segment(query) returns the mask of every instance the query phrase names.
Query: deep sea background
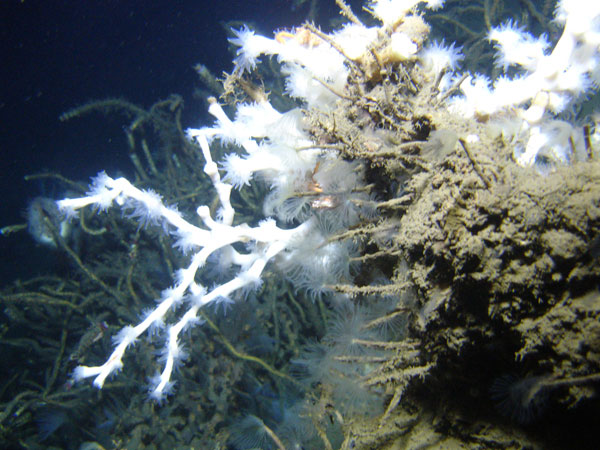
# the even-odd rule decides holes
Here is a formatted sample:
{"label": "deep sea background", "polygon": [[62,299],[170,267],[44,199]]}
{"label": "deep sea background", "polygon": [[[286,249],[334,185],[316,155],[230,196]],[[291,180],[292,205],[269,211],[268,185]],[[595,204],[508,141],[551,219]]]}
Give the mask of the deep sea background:
{"label": "deep sea background", "polygon": [[[185,103],[182,122],[185,127],[199,127],[213,121],[206,111],[206,102],[193,93],[202,86],[193,67],[201,62],[217,75],[232,69],[233,51],[227,40],[227,28],[247,23],[265,36],[271,36],[273,31],[302,24],[308,17],[310,1],[294,0],[0,0],[0,228],[25,222],[24,213],[29,201],[39,196],[61,199],[67,194],[55,188],[61,184],[50,181],[25,181],[24,176],[48,172],[60,174],[72,180],[86,182],[103,169],[113,177],[132,173],[123,126],[129,122],[121,116],[104,117],[100,114],[91,114],[65,122],[58,117],[67,110],[92,100],[122,98],[145,108],[172,94],[182,95]],[[26,231],[0,237],[0,288],[17,279],[27,279],[39,274],[50,273],[57,262],[57,253],[36,243]],[[315,22],[327,31],[332,20],[340,17],[334,0],[319,0]],[[366,0],[347,0],[354,11],[359,13]],[[508,0],[507,5],[521,3],[514,0]]]}
{"label": "deep sea background", "polygon": [[[61,199],[65,192],[53,192],[50,187],[58,183],[24,180],[24,175],[48,172],[59,173],[73,180],[86,181],[103,169],[112,175],[126,172],[132,167],[127,155],[125,135],[121,129],[124,121],[92,114],[65,122],[59,122],[60,113],[91,100],[120,97],[146,108],[171,94],[183,95],[185,103],[183,123],[186,127],[210,123],[205,103],[191,94],[201,84],[193,66],[201,62],[217,75],[231,70],[233,56],[229,49],[225,25],[234,20],[251,24],[268,37],[274,30],[300,24],[307,18],[309,3],[289,0],[239,0],[217,1],[195,0],[3,0],[0,4],[0,227],[24,222],[24,212],[29,201],[39,195]],[[16,278],[25,278],[45,271],[54,259],[24,231],[0,238],[0,281],[4,284]],[[335,1],[320,2],[316,21],[326,29],[330,19],[339,16]],[[349,2],[359,12],[362,1]]]}

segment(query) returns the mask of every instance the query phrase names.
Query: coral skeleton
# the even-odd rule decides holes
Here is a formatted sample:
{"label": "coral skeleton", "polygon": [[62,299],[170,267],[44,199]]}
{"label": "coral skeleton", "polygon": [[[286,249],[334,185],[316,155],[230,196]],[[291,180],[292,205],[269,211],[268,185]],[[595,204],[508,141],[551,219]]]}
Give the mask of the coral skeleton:
{"label": "coral skeleton", "polygon": [[[206,162],[204,170],[211,180],[221,203],[220,219],[214,221],[207,206],[198,206],[197,213],[206,228],[201,228],[191,224],[174,208],[165,206],[159,195],[151,191],[141,191],[124,178],[113,179],[103,173],[96,177],[87,197],[59,201],[58,206],[68,216],[74,215],[76,210],[89,205],[105,210],[115,203],[126,209],[134,209],[137,215],[153,223],[161,223],[165,229],[179,237],[174,245],[194,252],[189,267],[177,271],[175,284],[164,292],[156,308],[138,325],[125,327],[114,337],[115,349],[104,365],[94,367],[84,366],[77,367],[74,374],[76,380],[95,376],[94,383],[97,387],[102,387],[107,377],[122,368],[122,358],[127,348],[134,344],[138,337],[154,325],[160,325],[169,311],[184,300],[188,305],[188,310],[175,322],[166,329],[167,341],[164,353],[164,369],[154,380],[150,396],[161,401],[172,389],[171,375],[176,364],[185,356],[180,347],[179,336],[184,329],[199,323],[198,310],[204,305],[229,297],[232,292],[249,287],[258,287],[261,283],[261,273],[269,261],[285,250],[293,253],[295,244],[302,241],[302,235],[310,233],[315,221],[307,220],[295,228],[283,229],[277,227],[274,220],[267,219],[253,228],[245,224],[233,226],[234,212],[230,202],[231,185],[221,181],[217,166],[212,160],[205,133],[196,131],[192,133],[202,149]],[[225,248],[231,264],[239,266],[239,272],[233,279],[208,291],[194,280],[196,273],[213,253]],[[236,251],[231,245],[238,242],[252,244],[252,251],[244,254]]]}
{"label": "coral skeleton", "polygon": [[[534,166],[537,156],[543,156],[562,163],[568,163],[579,158],[572,145],[567,144],[565,139],[554,134],[550,125],[556,119],[554,115],[563,111],[600,82],[600,6],[580,0],[564,0],[559,2],[556,11],[556,21],[564,26],[561,37],[552,49],[545,36],[536,38],[512,22],[508,22],[490,31],[489,38],[495,45],[499,53],[497,63],[506,70],[510,65],[520,68],[523,72],[511,78],[503,76],[493,82],[485,77],[474,75],[468,75],[460,85],[463,95],[454,99],[454,109],[467,117],[477,116],[486,117],[512,110],[516,110],[522,128],[528,135],[522,144],[515,147],[515,159],[522,166]],[[569,128],[568,137],[581,142],[583,131],[563,121],[564,128]]]}
{"label": "coral skeleton", "polygon": [[[204,170],[217,194],[221,209],[213,218],[208,206],[199,206],[196,212],[203,226],[196,226],[174,207],[165,205],[158,193],[138,189],[124,178],[114,179],[103,173],[96,177],[86,197],[58,201],[59,209],[72,218],[78,209],[91,206],[102,212],[117,204],[144,224],[162,225],[165,234],[176,236],[174,245],[191,254],[189,265],[176,271],[174,285],[164,291],[156,307],[139,324],[123,328],[114,339],[115,349],[103,365],[77,367],[75,379],[94,377],[94,385],[101,388],[108,377],[121,369],[123,353],[154,325],[167,321],[167,314],[183,302],[186,311],[165,328],[164,370],[154,379],[150,396],[160,401],[172,391],[174,367],[186,356],[180,343],[182,330],[201,323],[198,313],[203,306],[230,298],[235,291],[259,287],[267,264],[277,264],[297,286],[317,296],[341,279],[349,279],[348,262],[353,247],[328,240],[328,233],[353,227],[366,212],[361,206],[369,197],[360,191],[365,182],[355,163],[343,160],[331,145],[313,141],[300,109],[279,112],[266,100],[239,104],[233,121],[213,98],[208,111],[217,119],[213,126],[188,130],[188,137],[199,146],[204,162]],[[480,121],[503,120],[512,124],[516,164],[526,167],[535,165],[541,157],[566,165],[582,158],[583,137],[581,128],[557,116],[600,82],[600,2],[561,0],[556,11],[556,21],[563,25],[562,35],[553,46],[546,36],[534,37],[511,21],[491,30],[488,37],[498,50],[498,66],[505,70],[515,66],[519,73],[511,77],[504,75],[493,81],[480,74],[467,74],[459,86],[461,93],[449,95],[462,57],[460,46],[442,41],[425,45],[428,27],[402,27],[412,19],[422,22],[418,9],[421,3],[431,10],[443,6],[441,0],[374,0],[368,4],[373,15],[382,22],[379,28],[352,23],[327,35],[309,26],[275,34],[274,38],[262,37],[244,26],[230,41],[238,47],[234,75],[241,76],[255,68],[262,58],[276,57],[286,78],[287,94],[301,101],[306,108],[328,112],[344,94],[352,68],[358,66],[367,80],[377,81],[382,75],[376,65],[411,61],[418,64],[433,78],[441,78],[439,98],[450,113]],[[235,211],[230,201],[231,190],[262,181],[271,189],[263,204],[265,219],[257,225],[234,224]],[[222,284],[208,289],[196,282],[196,276],[217,252],[222,264],[237,267],[237,274]],[[216,140],[238,149],[218,163],[213,160],[210,147]],[[316,195],[299,197],[304,191]],[[460,136],[467,141],[477,137]],[[237,250],[244,244],[246,252]]]}

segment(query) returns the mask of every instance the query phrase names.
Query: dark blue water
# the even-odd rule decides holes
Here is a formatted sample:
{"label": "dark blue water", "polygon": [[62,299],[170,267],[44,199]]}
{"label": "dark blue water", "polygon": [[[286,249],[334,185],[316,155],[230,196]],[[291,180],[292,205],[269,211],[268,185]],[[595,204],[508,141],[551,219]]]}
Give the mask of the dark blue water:
{"label": "dark blue water", "polygon": [[[125,136],[120,129],[125,122],[99,119],[98,115],[61,123],[58,118],[64,111],[91,100],[118,96],[146,108],[171,94],[180,94],[185,102],[183,126],[197,126],[207,120],[204,103],[192,97],[193,90],[201,84],[192,66],[200,62],[216,74],[231,70],[233,56],[228,50],[226,27],[232,21],[247,22],[268,36],[275,29],[301,24],[308,16],[308,2],[296,6],[292,0],[189,1],[175,0],[129,1],[107,0],[76,1],[8,0],[0,3],[0,193],[0,227],[23,222],[23,212],[29,200],[37,196],[59,197],[62,193],[53,191],[51,182],[24,182],[24,175],[53,171],[75,180],[86,180],[101,170],[125,170],[131,167],[125,152]],[[25,233],[0,239],[0,277],[6,281],[33,273],[26,267],[46,257],[46,249],[39,250]],[[329,19],[338,15],[332,0],[320,6],[316,21],[326,25]]]}

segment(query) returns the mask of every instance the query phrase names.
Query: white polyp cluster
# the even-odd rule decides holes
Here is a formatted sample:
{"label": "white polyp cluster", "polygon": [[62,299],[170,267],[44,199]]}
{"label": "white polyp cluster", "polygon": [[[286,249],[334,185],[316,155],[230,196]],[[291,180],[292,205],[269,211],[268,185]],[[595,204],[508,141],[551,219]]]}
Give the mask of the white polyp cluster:
{"label": "white polyp cluster", "polygon": [[[510,68],[516,69],[518,74],[511,76],[503,75],[494,80],[480,74],[468,74],[460,85],[461,94],[451,98],[448,103],[450,111],[465,117],[492,120],[499,116],[505,124],[510,119],[519,122],[519,140],[514,153],[515,160],[522,166],[533,166],[541,158],[563,164],[576,160],[583,152],[564,145],[564,132],[556,133],[557,128],[571,127],[571,141],[581,142],[582,130],[566,122],[558,126],[558,114],[568,109],[577,99],[600,83],[600,6],[583,0],[564,0],[559,2],[556,11],[556,20],[564,25],[563,33],[553,48],[545,35],[535,37],[510,20],[492,29],[488,37],[498,51],[496,63],[506,71]],[[231,41],[240,46],[235,71],[242,72],[254,66],[261,55],[275,56],[283,63],[282,72],[286,77],[286,87],[289,95],[303,100],[307,106],[324,110],[331,109],[344,91],[349,72],[348,59],[358,62],[378,38],[378,28],[352,23],[324,39],[301,27],[290,33],[280,33],[273,39],[258,36],[246,29],[237,32],[238,38]],[[442,94],[452,86],[452,78],[447,74],[456,70],[462,55],[456,46],[433,42],[420,50],[414,36],[406,35],[399,25],[422,4],[431,10],[443,6],[443,1],[393,0],[374,0],[369,3],[369,9],[375,17],[379,18],[389,33],[389,43],[383,54],[391,61],[402,61],[418,59],[424,70],[434,76],[446,74],[439,84]],[[240,176],[231,176],[230,180],[237,185],[249,183],[249,173],[241,170],[234,171]],[[233,157],[227,166],[240,166],[246,162]],[[254,158],[248,157],[247,164],[258,169]],[[264,168],[274,163],[264,160]]]}
{"label": "white polyp cluster", "polygon": [[[124,178],[114,179],[103,173],[95,177],[87,197],[58,201],[59,210],[73,217],[76,210],[89,205],[103,211],[115,204],[133,212],[130,216],[145,224],[161,225],[164,231],[177,237],[174,245],[192,256],[189,265],[174,274],[174,286],[165,290],[155,309],[146,313],[139,324],[123,328],[114,339],[115,348],[106,362],[99,366],[79,366],[74,373],[75,380],[94,377],[94,385],[101,388],[108,376],[121,370],[123,353],[143,334],[152,330],[163,330],[167,340],[160,357],[164,370],[152,378],[151,397],[161,402],[173,389],[172,372],[187,355],[178,340],[182,330],[199,324],[198,313],[200,308],[212,302],[229,299],[234,292],[260,287],[262,272],[271,260],[280,259],[280,266],[296,284],[317,296],[324,291],[323,283],[333,284],[348,273],[349,250],[342,243],[327,244],[327,233],[354,224],[358,219],[358,211],[348,197],[363,182],[356,165],[339,160],[331,152],[326,155],[308,137],[302,126],[302,116],[296,109],[283,114],[274,110],[268,103],[238,105],[236,120],[231,121],[217,102],[212,99],[209,111],[217,119],[213,127],[187,130],[190,138],[197,142],[205,159],[204,172],[210,177],[221,205],[218,217],[212,218],[208,205],[199,206],[196,211],[204,226],[198,227],[185,220],[178,210],[164,205],[160,196],[153,191],[138,189]],[[231,188],[250,183],[256,175],[267,182],[271,190],[269,203],[274,214],[283,218],[284,222],[296,221],[303,223],[291,229],[280,228],[273,219],[264,220],[254,227],[244,224],[233,226],[235,212],[230,201]],[[322,218],[306,213],[306,209],[293,213],[277,208],[298,193],[308,191],[312,183],[320,183],[319,189],[326,189],[327,196],[313,207],[318,210],[331,210],[330,219],[335,218],[334,224],[324,224]],[[222,272],[236,266],[237,271],[231,279],[208,290],[195,282],[196,273],[204,267],[211,256],[218,253]],[[245,154],[229,154],[221,165],[226,172],[223,181],[210,152],[209,141],[215,139],[238,146]],[[166,323],[167,313],[182,303],[187,303],[187,310],[171,323]],[[248,252],[242,253],[232,246],[237,243],[244,243]],[[330,271],[334,276],[322,277]],[[356,197],[365,197],[359,192]]]}
{"label": "white polyp cluster", "polygon": [[[236,119],[231,121],[216,101],[208,109],[218,120],[213,128],[192,129],[188,130],[189,137],[203,136],[213,139],[219,139],[225,143],[234,142],[244,150],[244,155],[233,153],[227,155],[221,165],[225,172],[224,180],[238,188],[248,184],[258,173],[273,191],[288,192],[304,181],[307,175],[313,170],[322,151],[314,145],[302,127],[302,116],[299,110],[292,110],[282,114],[275,111],[267,102],[253,104],[242,104],[238,106]],[[255,139],[260,139],[260,144]]]}
{"label": "white polyp cluster", "polygon": [[236,69],[241,73],[248,71],[252,71],[256,66],[258,56],[262,54],[273,54],[277,52],[278,43],[273,40],[256,34],[245,26],[241,30],[233,30],[236,37],[229,39],[230,42],[240,47],[237,53],[237,58],[235,59]]}
{"label": "white polyp cluster", "polygon": [[[379,27],[368,27],[355,23],[351,23],[332,33],[325,39],[302,27],[296,29],[291,32],[280,32],[272,39],[257,35],[245,27],[239,30],[234,30],[236,37],[229,40],[238,46],[235,73],[241,74],[254,68],[261,55],[276,56],[283,65],[281,70],[286,77],[286,92],[292,97],[300,99],[308,106],[325,110],[333,107],[346,86],[349,72],[347,59],[356,60],[368,52],[370,47],[377,39]],[[369,3],[374,16],[380,19],[385,26],[394,27],[415,10],[419,4],[425,4],[427,8],[436,9],[443,5],[443,1],[439,0],[422,1],[416,0],[380,0]],[[395,30],[391,30],[390,43],[387,50],[389,59],[396,61],[413,59],[418,51],[418,46],[414,41],[414,37]],[[335,46],[330,44],[335,41]]]}
{"label": "white polyp cluster", "polygon": [[[533,166],[540,156],[557,163],[569,163],[577,159],[583,152],[572,148],[572,142],[582,142],[582,130],[564,121],[559,126],[556,115],[564,111],[576,101],[600,83],[600,3],[580,0],[562,0],[556,9],[556,20],[564,25],[562,35],[552,49],[545,36],[535,37],[510,21],[492,29],[488,37],[498,50],[497,64],[505,70],[513,66],[519,73],[513,77],[502,76],[492,82],[482,75],[468,75],[460,86],[463,95],[451,99],[451,110],[467,117],[492,117],[502,114],[504,122],[514,109],[523,134],[522,143],[516,146],[515,159],[522,166]],[[571,136],[571,143],[565,144],[564,136]]]}
{"label": "white polyp cluster", "polygon": [[[198,132],[194,134],[204,153],[206,160],[205,171],[212,181],[222,206],[221,218],[216,220],[212,218],[208,207],[202,206],[197,209],[205,228],[198,227],[186,221],[176,209],[164,206],[160,197],[154,192],[140,190],[123,178],[113,179],[104,173],[95,178],[92,188],[86,197],[58,201],[58,209],[71,215],[76,210],[89,205],[105,210],[114,203],[127,208],[134,208],[142,221],[161,224],[167,234],[173,233],[179,237],[177,245],[193,253],[188,267],[177,271],[174,286],[164,291],[156,308],[146,314],[139,324],[123,328],[114,339],[115,348],[106,362],[99,366],[79,366],[74,373],[75,380],[94,377],[94,385],[101,388],[108,376],[123,368],[122,358],[126,350],[136,342],[137,338],[152,328],[159,329],[166,328],[166,343],[161,359],[164,365],[163,371],[155,377],[150,394],[153,399],[160,401],[171,391],[173,385],[171,378],[174,368],[186,356],[179,343],[180,331],[200,323],[197,316],[199,308],[219,299],[228,298],[235,291],[260,285],[261,275],[267,263],[283,251],[302,241],[302,237],[308,233],[313,225],[311,220],[291,229],[282,229],[277,227],[274,221],[263,221],[253,228],[245,224],[233,226],[234,211],[229,200],[231,186],[221,181],[216,165],[212,160],[205,133]],[[195,282],[195,275],[213,253],[224,250],[231,256],[230,263],[238,267],[238,272],[231,280],[215,287],[209,291]],[[178,304],[187,300],[188,309],[173,323],[164,325],[166,314]],[[241,254],[231,246],[236,242],[255,243],[247,254]]]}
{"label": "white polyp cluster", "polygon": [[452,72],[457,70],[460,62],[464,57],[461,52],[462,47],[456,47],[453,43],[446,47],[444,40],[440,43],[434,41],[425,47],[419,55],[419,59],[425,71],[437,76],[447,71]]}
{"label": "white polyp cluster", "polygon": [[497,64],[505,70],[512,65],[518,65],[528,70],[532,71],[536,70],[538,62],[542,60],[546,52],[550,45],[545,36],[543,35],[537,38],[516,26],[512,21],[508,21],[500,26],[491,30],[488,36],[490,41],[495,42],[498,50],[498,56]]}
{"label": "white polyp cluster", "polygon": [[[241,104],[237,106],[235,121],[229,120],[219,104],[213,102],[209,110],[217,119],[213,128],[189,129],[188,134],[194,138],[204,136],[230,143],[227,130],[239,130],[251,125],[251,139],[236,141],[243,152],[226,154],[221,165],[225,173],[224,180],[239,188],[257,178],[264,182],[270,190],[263,204],[263,211],[266,217],[273,216],[285,223],[310,223],[311,237],[304,235],[290,243],[277,259],[277,265],[297,287],[305,289],[315,296],[327,292],[327,286],[347,278],[350,250],[345,244],[327,245],[327,238],[339,230],[356,224],[361,216],[368,215],[369,196],[360,189],[364,184],[362,170],[357,164],[341,160],[335,151],[322,149],[311,141],[304,129],[303,116],[297,108],[282,114],[272,116],[269,126],[254,126],[260,119],[253,117],[271,106]],[[232,250],[220,253],[220,265],[231,258]],[[346,269],[334,270],[325,269],[337,265]],[[328,272],[335,276],[322,276]]]}

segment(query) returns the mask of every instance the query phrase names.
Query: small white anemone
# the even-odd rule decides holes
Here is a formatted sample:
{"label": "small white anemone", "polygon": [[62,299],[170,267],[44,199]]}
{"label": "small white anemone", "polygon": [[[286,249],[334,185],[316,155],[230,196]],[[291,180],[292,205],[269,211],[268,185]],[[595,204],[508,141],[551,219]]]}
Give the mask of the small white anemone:
{"label": "small white anemone", "polygon": [[242,73],[246,71],[251,71],[256,67],[257,59],[261,54],[278,54],[279,44],[276,40],[267,38],[256,34],[246,26],[238,30],[232,30],[236,37],[227,39],[233,44],[240,47],[237,51],[237,58],[235,59],[236,71]]}
{"label": "small white anemone", "polygon": [[535,70],[539,62],[544,56],[550,45],[544,34],[537,38],[526,32],[511,21],[509,21],[497,27],[492,29],[488,35],[488,39],[496,43],[495,46],[498,51],[498,57],[495,63],[505,70],[512,65],[519,65],[529,70]]}
{"label": "small white anemone", "polygon": [[443,39],[439,44],[436,40],[423,49],[420,55],[420,59],[425,70],[436,75],[436,76],[446,70],[455,71],[458,67],[459,63],[464,57],[462,53],[461,54],[462,47],[456,47],[453,42],[450,46],[446,46]]}

